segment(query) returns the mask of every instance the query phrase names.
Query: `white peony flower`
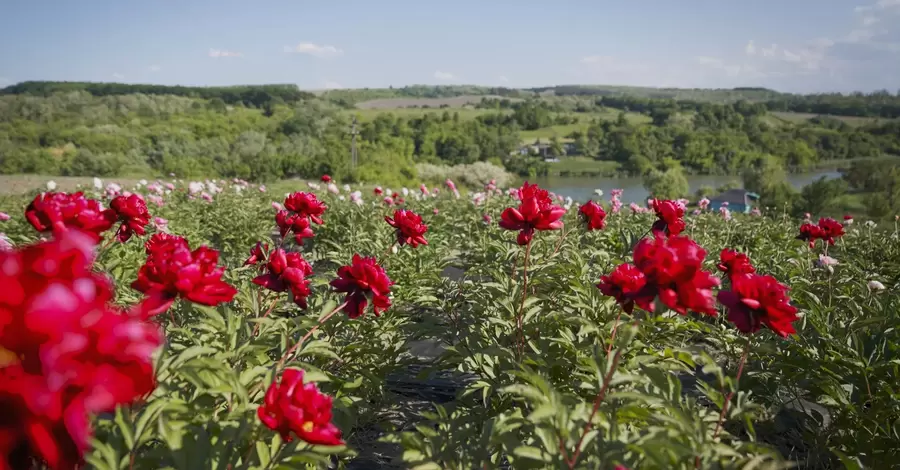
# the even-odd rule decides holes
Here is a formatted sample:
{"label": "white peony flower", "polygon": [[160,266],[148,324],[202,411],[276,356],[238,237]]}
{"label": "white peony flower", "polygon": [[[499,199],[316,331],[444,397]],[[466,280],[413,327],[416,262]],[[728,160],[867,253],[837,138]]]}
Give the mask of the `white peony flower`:
{"label": "white peony flower", "polygon": [[876,280],[872,280],[867,283],[868,288],[872,291],[882,291],[886,288],[885,287],[882,283]]}
{"label": "white peony flower", "polygon": [[94,188],[98,190],[102,190],[103,188],[103,184],[101,179],[97,177],[93,177],[93,184]]}
{"label": "white peony flower", "polygon": [[57,188],[57,184],[55,181],[51,180],[49,181],[47,181],[46,186],[49,191],[53,191]]}

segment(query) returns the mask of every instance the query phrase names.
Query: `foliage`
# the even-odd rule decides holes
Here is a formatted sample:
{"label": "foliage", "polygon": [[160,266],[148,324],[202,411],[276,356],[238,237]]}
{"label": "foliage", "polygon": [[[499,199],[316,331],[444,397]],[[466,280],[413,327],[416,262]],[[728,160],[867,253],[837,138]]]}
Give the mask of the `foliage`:
{"label": "foliage", "polygon": [[[584,232],[574,209],[567,212],[563,231],[537,233],[529,250],[527,289],[523,292],[523,248],[515,245],[515,235],[482,221],[515,204],[505,196],[490,195],[479,207],[443,192],[437,198],[408,198],[407,207],[423,215],[428,245],[391,250],[396,234],[382,218],[394,211],[366,195],[361,206],[324,191],[324,223],[302,247],[286,241],[289,251],[301,251],[314,268],[308,310],[253,286],[255,267],[240,267],[257,240],[270,241],[274,213],[270,194],[221,182],[210,203],[190,196],[182,181],[160,207],[150,205],[151,215],[168,219],[169,231],[185,236],[193,247],[206,244],[221,251],[227,281],[240,290],[234,302],[210,308],[177,301],[168,314],[157,317],[165,329],[166,345],[154,358],[158,386],[146,401],[97,418],[97,433],[87,462],[94,468],[346,468],[353,459],[373,469],[374,434],[402,447],[396,455],[407,468],[610,468],[619,464],[640,469],[715,468],[785,468],[789,462],[804,468],[881,468],[896,460],[900,399],[895,356],[900,346],[900,240],[895,226],[848,226],[846,235],[827,252],[840,263],[827,269],[814,264],[819,252],[796,240],[798,219],[735,215],[728,222],[715,213],[687,217],[686,233],[707,250],[706,269],[714,271],[716,253],[727,246],[749,254],[760,273],[772,275],[792,288],[793,304],[801,310],[796,335],[784,340],[769,333],[743,337],[722,318],[622,312],[594,286],[600,277],[631,256],[631,248],[653,223],[653,215],[610,213],[604,230]],[[334,421],[349,444],[345,447],[314,446],[298,441],[288,444],[259,422],[255,412],[275,374],[277,359],[308,332],[311,337],[286,364],[300,369],[334,400]],[[342,299],[327,288],[338,266],[348,264],[354,252],[377,256],[393,282],[391,307],[379,317],[346,318],[342,313],[317,326]],[[140,239],[103,248],[96,266],[116,280],[118,303],[133,304],[139,294],[128,288],[146,255]],[[22,215],[29,197],[0,198],[0,210],[13,216],[0,227],[17,246],[38,239]],[[438,353],[427,358],[412,350],[424,341],[442,345]],[[738,358],[747,344],[751,352],[739,381],[735,379]],[[516,318],[521,311],[524,347],[519,354]],[[437,374],[452,378],[448,386],[428,379]],[[870,280],[884,284],[886,292],[867,286]],[[618,335],[610,335],[619,316]]]}

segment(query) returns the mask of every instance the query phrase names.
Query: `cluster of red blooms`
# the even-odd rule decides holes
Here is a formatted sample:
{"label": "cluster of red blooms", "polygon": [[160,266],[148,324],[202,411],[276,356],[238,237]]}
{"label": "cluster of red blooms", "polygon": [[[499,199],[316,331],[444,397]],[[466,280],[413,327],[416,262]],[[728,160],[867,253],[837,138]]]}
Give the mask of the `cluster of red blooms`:
{"label": "cluster of red blooms", "polygon": [[116,196],[111,202],[111,208],[103,209],[99,201],[86,198],[82,192],[72,193],[63,193],[49,192],[37,196],[26,208],[26,218],[33,227],[40,232],[50,232],[57,234],[68,229],[77,229],[91,235],[95,241],[101,238],[102,233],[110,229],[118,221],[122,222],[116,234],[117,239],[123,243],[129,240],[133,234],[144,235],[151,218],[144,200],[137,194]]}
{"label": "cluster of red blooms", "polygon": [[814,247],[816,241],[820,239],[830,245],[834,245],[835,239],[841,237],[845,234],[843,224],[831,218],[820,218],[817,225],[809,223],[805,223],[800,226],[800,233],[796,238],[808,242],[810,249]]}
{"label": "cluster of red blooms", "polygon": [[669,200],[662,200],[652,199],[651,206],[658,218],[654,223],[650,229],[654,232],[663,233],[667,235],[678,235],[685,229],[686,225],[683,219],[685,212],[684,206],[675,201]]}
{"label": "cluster of red blooms", "polygon": [[315,236],[311,229],[311,222],[321,226],[323,222],[321,216],[327,208],[323,202],[319,201],[315,194],[303,192],[296,192],[286,198],[283,205],[284,209],[279,211],[276,215],[276,222],[282,237],[293,230],[297,244],[302,244],[303,239]]}
{"label": "cluster of red blooms", "polygon": [[396,229],[396,234],[397,242],[400,246],[407,244],[415,248],[421,245],[428,245],[424,235],[428,231],[428,226],[422,222],[422,217],[413,211],[400,209],[395,211],[393,218],[385,215],[385,220],[388,224]]}
{"label": "cluster of red blooms", "polygon": [[231,301],[237,292],[235,288],[222,280],[224,269],[218,265],[219,251],[203,246],[191,251],[187,241],[182,237],[159,233],[153,235],[146,244],[147,260],[138,273],[138,278],[131,284],[133,288],[147,295],[143,316],[152,316],[164,312],[179,297],[204,305],[214,306],[220,303]]}
{"label": "cluster of red blooms", "polygon": [[797,320],[797,309],[791,305],[787,293],[789,289],[771,276],[757,274],[747,255],[730,249],[724,249],[720,255],[719,269],[727,275],[730,281],[731,290],[718,292],[718,299],[728,310],[727,318],[743,333],[754,333],[764,325],[780,336],[785,337],[796,332],[791,323]]}
{"label": "cluster of red blooms", "polygon": [[278,293],[289,291],[294,303],[303,309],[307,308],[307,298],[311,292],[309,286],[310,282],[306,277],[312,275],[313,269],[300,253],[294,252],[286,252],[282,249],[278,248],[269,253],[268,246],[258,243],[251,251],[251,256],[246,260],[245,265],[255,265],[260,262],[267,261],[264,267],[265,272],[253,279],[253,283]]}
{"label": "cluster of red blooms", "polygon": [[689,238],[680,236],[666,237],[657,232],[652,239],[643,239],[636,245],[633,255],[633,264],[621,264],[610,275],[602,276],[598,288],[606,295],[613,296],[626,312],[630,313],[635,305],[649,312],[654,312],[656,298],[673,310],[684,315],[690,310],[713,316],[717,313],[712,288],[719,285],[718,279],[708,272],[702,270],[702,264],[707,252]]}
{"label": "cluster of red blooms", "polygon": [[605,226],[605,220],[607,215],[602,206],[591,200],[578,208],[586,227],[589,231],[602,230]]}
{"label": "cluster of red blooms", "polygon": [[530,184],[526,181],[518,191],[520,202],[517,208],[506,208],[501,215],[500,227],[509,230],[518,230],[517,243],[521,245],[528,245],[532,239],[535,231],[556,230],[564,227],[561,219],[565,213],[565,208],[554,205],[552,199],[546,190],[539,188],[537,184]]}
{"label": "cluster of red blooms", "polygon": [[387,275],[384,269],[379,265],[374,257],[365,257],[355,254],[352,259],[352,265],[339,267],[337,271],[338,278],[331,281],[330,284],[336,292],[347,294],[345,300],[348,317],[352,319],[362,316],[370,298],[372,302],[374,314],[378,316],[392,305],[389,296],[393,282]]}
{"label": "cluster of red blooms", "polygon": [[[652,205],[659,218],[652,227],[653,239],[643,239],[636,245],[633,255],[633,264],[621,264],[611,273],[602,277],[597,287],[606,295],[614,297],[624,310],[630,314],[635,306],[653,313],[656,299],[681,315],[691,310],[713,316],[717,315],[716,303],[711,291],[721,283],[711,274],[701,269],[706,252],[690,238],[678,235],[684,228],[684,208],[675,202],[653,200]],[[791,305],[787,294],[788,288],[771,276],[758,275],[747,254],[724,248],[720,254],[718,269],[726,274],[730,282],[730,290],[718,292],[717,298],[728,310],[727,318],[743,333],[754,333],[764,325],[784,338],[795,332],[792,323],[797,320],[797,309]],[[823,219],[816,228],[835,237],[843,233],[843,229]]]}
{"label": "cluster of red blooms", "polygon": [[296,369],[286,369],[282,375],[280,382],[273,382],[268,389],[263,404],[257,410],[258,417],[268,427],[278,432],[285,442],[291,442],[293,438],[292,433],[297,435],[303,441],[320,445],[344,445],[340,431],[332,422],[332,398],[320,392],[314,383],[303,383],[304,371]]}
{"label": "cluster of red blooms", "polygon": [[114,210],[121,224],[116,234],[117,239],[123,243],[127,241],[135,234],[142,236],[146,233],[145,228],[150,222],[151,216],[142,197],[136,194],[132,194],[128,196],[118,196],[113,199],[110,204],[112,210]]}
{"label": "cluster of red blooms", "polygon": [[[34,468],[41,462],[54,469],[78,468],[92,435],[90,416],[113,411],[119,405],[131,403],[150,393],[155,386],[151,355],[163,340],[158,328],[136,317],[118,311],[109,304],[113,297],[112,287],[107,279],[92,272],[93,254],[97,233],[72,229],[58,232],[54,240],[0,253],[0,282],[4,287],[0,295],[0,427],[0,468]],[[46,211],[55,217],[64,213],[57,211]]]}

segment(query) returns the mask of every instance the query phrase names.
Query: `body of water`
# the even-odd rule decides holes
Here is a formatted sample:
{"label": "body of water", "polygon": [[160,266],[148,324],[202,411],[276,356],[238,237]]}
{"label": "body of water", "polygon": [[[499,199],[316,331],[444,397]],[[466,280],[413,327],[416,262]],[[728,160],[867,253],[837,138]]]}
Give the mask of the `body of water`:
{"label": "body of water", "polygon": [[[626,204],[633,202],[638,203],[646,203],[650,193],[643,187],[642,177],[569,177],[549,176],[537,178],[529,182],[537,183],[543,188],[565,197],[571,197],[576,201],[583,202],[592,198],[596,199],[595,189],[601,189],[604,193],[601,199],[608,200],[611,189],[623,189],[621,200]],[[706,186],[717,188],[731,182],[741,182],[741,176],[692,175],[687,177],[692,194],[700,188]],[[788,182],[798,189],[824,176],[828,178],[837,178],[841,176],[840,172],[833,170],[822,170],[814,172],[791,174],[786,175]]]}

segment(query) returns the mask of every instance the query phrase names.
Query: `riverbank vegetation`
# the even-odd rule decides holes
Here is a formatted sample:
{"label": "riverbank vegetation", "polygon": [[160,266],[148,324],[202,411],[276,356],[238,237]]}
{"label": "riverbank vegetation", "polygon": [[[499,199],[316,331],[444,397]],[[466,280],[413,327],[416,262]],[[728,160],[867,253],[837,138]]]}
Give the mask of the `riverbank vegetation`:
{"label": "riverbank vegetation", "polygon": [[[602,88],[566,87],[533,91],[477,87],[412,87],[389,90],[337,90],[316,95],[285,85],[207,88],[53,82],[28,82],[3,89],[0,98],[0,174],[28,173],[75,176],[149,176],[175,174],[179,176],[230,177],[261,181],[329,174],[346,181],[380,181],[394,185],[418,182],[421,165],[450,167],[481,162],[526,178],[542,175],[640,175],[653,182],[678,180],[677,174],[766,175],[764,187],[751,186],[763,194],[763,203],[780,207],[786,204],[778,175],[809,170],[823,164],[844,169],[861,160],[891,161],[884,156],[900,155],[900,121],[893,119],[898,98],[888,93],[796,96],[755,89],[738,90],[655,96],[619,89],[604,94]],[[445,100],[438,108],[355,107],[367,101],[399,98]],[[773,111],[830,112],[861,116],[852,122],[828,115],[792,121]],[[354,169],[350,164],[355,117],[359,163]],[[896,165],[882,162],[884,176]]]}

